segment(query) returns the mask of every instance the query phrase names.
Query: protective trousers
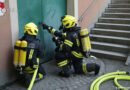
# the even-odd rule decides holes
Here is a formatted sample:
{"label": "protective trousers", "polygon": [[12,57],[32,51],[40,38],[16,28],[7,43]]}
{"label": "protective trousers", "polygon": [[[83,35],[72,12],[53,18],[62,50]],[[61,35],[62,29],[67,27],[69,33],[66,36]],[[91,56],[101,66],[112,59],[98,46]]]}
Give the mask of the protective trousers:
{"label": "protective trousers", "polygon": [[72,60],[73,66],[76,74],[81,74],[90,72],[94,72],[95,75],[97,75],[99,71],[100,67],[98,64],[94,63],[85,63],[83,62],[83,58],[79,58],[73,57]]}
{"label": "protective trousers", "polygon": [[83,63],[83,58],[78,58],[72,55],[72,57],[70,58],[67,57],[65,53],[61,52],[57,52],[55,56],[57,63],[58,67],[62,69],[62,70],[59,74],[63,76],[69,77],[71,73],[70,70],[72,65],[73,65],[75,73],[78,74],[83,74],[89,72],[94,72],[96,76],[96,74],[98,74],[100,67],[98,64],[94,63]]}
{"label": "protective trousers", "polygon": [[70,74],[71,62],[69,58],[68,58],[64,52],[56,52],[55,58],[57,63],[57,65],[60,69],[61,67],[61,72],[59,74],[62,76],[69,77],[71,73]]}
{"label": "protective trousers", "polygon": [[[30,70],[26,70],[25,69],[24,74],[23,78],[25,79],[23,79],[26,87],[28,87],[32,79],[35,69],[30,68]],[[46,74],[44,69],[40,64],[38,70],[38,71],[35,81],[37,81],[43,79]]]}

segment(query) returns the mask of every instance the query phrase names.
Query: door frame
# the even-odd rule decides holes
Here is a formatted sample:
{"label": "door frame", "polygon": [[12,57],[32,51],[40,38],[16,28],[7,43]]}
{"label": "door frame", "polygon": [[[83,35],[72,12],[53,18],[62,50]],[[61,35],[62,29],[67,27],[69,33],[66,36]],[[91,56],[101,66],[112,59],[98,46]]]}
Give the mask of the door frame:
{"label": "door frame", "polygon": [[14,47],[14,44],[17,39],[18,41],[19,35],[19,30],[18,19],[18,15],[17,4],[17,0],[9,0],[9,4],[10,18],[11,25],[12,39],[12,47]]}
{"label": "door frame", "polygon": [[78,21],[78,0],[67,0],[67,14],[74,16]]}

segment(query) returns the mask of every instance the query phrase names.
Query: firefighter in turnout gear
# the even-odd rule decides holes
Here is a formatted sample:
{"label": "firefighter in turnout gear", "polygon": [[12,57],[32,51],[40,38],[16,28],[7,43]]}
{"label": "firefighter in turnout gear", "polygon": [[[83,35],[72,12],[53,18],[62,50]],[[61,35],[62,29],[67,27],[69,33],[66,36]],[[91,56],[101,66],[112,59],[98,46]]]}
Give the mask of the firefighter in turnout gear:
{"label": "firefighter in turnout gear", "polygon": [[[100,67],[98,64],[94,63],[83,63],[83,58],[91,56],[90,55],[90,50],[91,48],[88,31],[85,29],[81,30],[81,28],[77,26],[77,22],[75,18],[76,17],[74,17],[70,15],[66,15],[61,18],[61,20],[62,24],[59,29],[62,29],[62,31],[56,31],[54,28],[43,23],[42,22],[43,29],[47,29],[49,32],[50,33],[60,38],[61,43],[58,46],[58,48],[60,49],[56,50],[55,60],[56,59],[58,67],[62,69],[61,70],[59,73],[60,75],[65,77],[69,77],[71,73],[70,70],[71,66],[73,65],[75,73],[77,74],[81,74],[94,71],[96,76],[96,74],[98,74]],[[84,40],[88,40],[87,42]]]}
{"label": "firefighter in turnout gear", "polygon": [[45,76],[45,72],[43,68],[39,63],[40,49],[40,40],[38,39],[36,39],[36,37],[38,33],[38,28],[34,23],[30,22],[31,23],[26,24],[24,30],[24,36],[20,39],[17,41],[16,41],[14,49],[14,65],[16,68],[20,76],[22,76],[22,79],[23,77],[26,85],[27,86],[29,86],[32,81],[40,80]]}

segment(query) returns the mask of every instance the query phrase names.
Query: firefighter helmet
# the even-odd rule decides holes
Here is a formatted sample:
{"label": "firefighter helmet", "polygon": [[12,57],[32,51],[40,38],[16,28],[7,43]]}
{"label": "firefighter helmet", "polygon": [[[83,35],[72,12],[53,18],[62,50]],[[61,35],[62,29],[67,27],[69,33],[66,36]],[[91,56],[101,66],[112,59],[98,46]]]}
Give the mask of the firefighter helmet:
{"label": "firefighter helmet", "polygon": [[67,15],[63,16],[61,20],[64,27],[66,28],[70,28],[75,26],[77,21],[76,18],[70,15]]}
{"label": "firefighter helmet", "polygon": [[36,26],[37,25],[32,22],[29,22],[31,23],[26,24],[24,29],[24,33],[26,33],[30,35],[35,35],[35,37],[38,33],[38,27]]}

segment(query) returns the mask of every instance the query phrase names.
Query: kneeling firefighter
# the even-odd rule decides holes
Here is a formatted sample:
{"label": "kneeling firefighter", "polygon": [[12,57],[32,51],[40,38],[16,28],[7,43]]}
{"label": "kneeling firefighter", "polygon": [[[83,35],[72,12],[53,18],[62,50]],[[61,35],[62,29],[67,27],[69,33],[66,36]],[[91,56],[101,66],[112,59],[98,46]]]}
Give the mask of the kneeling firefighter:
{"label": "kneeling firefighter", "polygon": [[80,30],[82,29],[76,25],[77,22],[75,18],[73,16],[69,15],[66,15],[61,18],[62,26],[61,24],[60,29],[62,29],[62,32],[58,31],[57,32],[54,28],[43,23],[42,22],[43,29],[47,29],[50,33],[56,36],[62,38],[60,39],[62,43],[60,43],[59,48],[59,50],[56,50],[56,53],[55,58],[57,62],[58,67],[61,68],[61,72],[60,70],[59,75],[66,76],[64,77],[69,77],[71,73],[70,70],[72,64],[74,68],[76,74],[80,74],[94,71],[96,76],[96,74],[98,74],[100,67],[100,66],[94,63],[87,63],[89,64],[83,63],[83,58],[88,57],[90,56],[90,52],[89,54],[91,48],[89,36],[88,31],[87,29]]}
{"label": "kneeling firefighter", "polygon": [[[20,39],[17,41],[16,41],[14,49],[14,65],[19,74],[17,74],[23,77],[21,78],[25,78],[24,79],[26,86],[30,85],[30,89],[32,86],[34,81],[39,80],[40,80],[44,77],[45,73],[44,69],[43,68],[39,63],[40,49],[40,40],[36,39],[36,37],[38,33],[38,27],[33,23],[31,22],[25,25],[24,33],[24,36]],[[28,90],[30,90],[29,88]]]}

